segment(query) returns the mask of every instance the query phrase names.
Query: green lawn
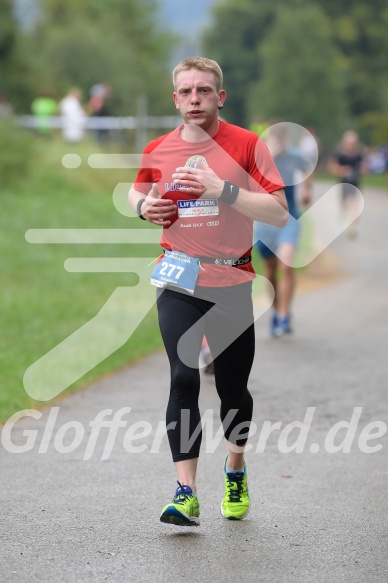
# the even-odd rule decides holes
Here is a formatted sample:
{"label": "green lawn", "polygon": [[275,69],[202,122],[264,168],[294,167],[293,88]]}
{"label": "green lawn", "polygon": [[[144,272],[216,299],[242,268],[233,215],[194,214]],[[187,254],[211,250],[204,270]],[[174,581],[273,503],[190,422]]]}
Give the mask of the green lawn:
{"label": "green lawn", "polygon": [[[360,182],[362,190],[362,186],[367,186],[379,188],[383,188],[388,189],[388,174],[368,174],[363,176],[362,177]],[[336,179],[331,175],[323,172],[319,172],[313,176],[315,180],[320,180],[327,181],[335,183]]]}
{"label": "green lawn", "polygon": [[[64,268],[64,261],[69,257],[144,257],[144,263],[148,265],[150,256],[158,256],[159,245],[113,244],[88,245],[54,244],[28,244],[25,239],[25,232],[30,229],[60,228],[97,229],[127,229],[140,227],[138,219],[121,216],[112,204],[112,193],[117,183],[131,181],[131,173],[127,170],[102,171],[89,168],[85,163],[88,153],[99,151],[93,143],[87,143],[75,149],[55,141],[41,145],[41,160],[30,179],[14,188],[7,188],[0,193],[2,205],[0,239],[3,260],[0,277],[2,292],[1,312],[2,322],[0,337],[0,420],[4,420],[17,410],[40,405],[27,395],[23,387],[23,374],[30,365],[96,315],[117,286],[133,286],[137,280],[129,274],[68,273]],[[80,379],[71,389],[84,385],[97,377],[119,368],[160,347],[161,343],[157,329],[155,309],[152,310],[125,345]],[[81,154],[83,163],[79,169],[73,170],[64,169],[61,164],[62,156],[69,151]],[[131,310],[146,309],[145,300],[133,287],[135,305],[127,306]]]}

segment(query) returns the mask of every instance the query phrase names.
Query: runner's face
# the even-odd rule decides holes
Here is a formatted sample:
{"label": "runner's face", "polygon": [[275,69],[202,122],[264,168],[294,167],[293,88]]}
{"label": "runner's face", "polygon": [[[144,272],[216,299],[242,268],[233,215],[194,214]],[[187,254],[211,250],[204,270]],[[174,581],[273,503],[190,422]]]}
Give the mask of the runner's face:
{"label": "runner's face", "polygon": [[218,106],[222,104],[226,98],[226,94],[224,90],[217,92],[215,80],[213,73],[194,69],[186,71],[181,71],[175,78],[176,90],[173,94],[175,104],[181,115],[184,123],[197,125],[210,134],[216,133],[218,126]]}
{"label": "runner's face", "polygon": [[359,146],[359,141],[358,134],[352,131],[347,131],[349,132],[345,132],[343,139],[343,150],[350,155],[351,155],[355,154],[358,150]]}

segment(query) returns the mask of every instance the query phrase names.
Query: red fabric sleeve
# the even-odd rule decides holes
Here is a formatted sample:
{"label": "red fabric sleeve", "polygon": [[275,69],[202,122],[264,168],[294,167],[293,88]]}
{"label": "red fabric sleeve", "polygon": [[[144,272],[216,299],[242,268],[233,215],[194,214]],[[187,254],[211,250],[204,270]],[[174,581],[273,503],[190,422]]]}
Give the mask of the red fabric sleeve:
{"label": "red fabric sleeve", "polygon": [[149,143],[145,148],[142,157],[141,166],[134,182],[134,189],[147,195],[151,189],[152,185],[160,180],[161,175],[160,171],[152,167],[152,154],[160,143],[166,137],[161,135],[161,137]]}
{"label": "red fabric sleeve", "polygon": [[250,162],[249,175],[253,178],[251,186],[253,191],[257,190],[257,182],[266,192],[270,193],[284,188],[284,183],[269,151],[265,143],[258,137],[257,138],[254,151],[254,155],[250,157]]}

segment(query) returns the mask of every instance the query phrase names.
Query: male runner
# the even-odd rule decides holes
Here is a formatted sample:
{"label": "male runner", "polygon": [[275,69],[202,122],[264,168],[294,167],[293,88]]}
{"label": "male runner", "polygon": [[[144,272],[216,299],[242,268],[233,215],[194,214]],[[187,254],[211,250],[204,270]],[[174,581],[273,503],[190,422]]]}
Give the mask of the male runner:
{"label": "male runner", "polygon": [[347,219],[352,221],[347,231],[348,236],[352,238],[356,237],[358,232],[358,191],[361,175],[365,173],[364,152],[359,139],[357,132],[349,130],[344,132],[338,149],[328,163],[328,171],[342,180],[341,189],[341,203],[342,209]]}
{"label": "male runner", "polygon": [[303,182],[301,186],[301,198],[303,204],[308,205],[311,201],[311,171],[313,167],[311,161],[298,150],[288,145],[288,131],[286,123],[276,123],[270,127],[267,142],[268,147],[285,185],[285,191],[290,217],[286,225],[280,229],[261,222],[255,223],[254,232],[257,250],[264,260],[264,274],[274,291],[273,309],[270,322],[270,332],[275,338],[291,332],[290,312],[295,290],[296,281],[294,265],[295,254],[297,249],[301,227],[299,219],[300,213],[295,191],[295,175],[297,170],[303,173]]}
{"label": "male runner", "polygon": [[[178,487],[172,501],[163,508],[160,520],[166,523],[185,526],[199,525],[199,503],[196,492],[196,471],[201,442],[200,417],[198,402],[200,386],[199,357],[203,336],[207,338],[214,360],[216,389],[221,401],[221,418],[227,445],[227,455],[224,466],[225,492],[220,509],[225,518],[238,520],[245,517],[250,507],[244,451],[252,415],[252,400],[247,384],[253,360],[255,339],[251,290],[252,280],[255,276],[251,261],[253,219],[283,226],[288,217],[282,182],[266,146],[251,132],[219,120],[218,113],[227,98],[222,85],[222,71],[215,61],[200,57],[193,57],[180,62],[173,72],[174,102],[182,117],[184,123],[175,130],[153,141],[145,148],[141,168],[128,198],[139,217],[162,227],[161,245],[165,253],[151,277],[157,288],[157,304],[160,328],[171,367],[170,395],[166,415],[169,442],[178,480]],[[165,286],[165,279],[169,274],[176,283]]]}

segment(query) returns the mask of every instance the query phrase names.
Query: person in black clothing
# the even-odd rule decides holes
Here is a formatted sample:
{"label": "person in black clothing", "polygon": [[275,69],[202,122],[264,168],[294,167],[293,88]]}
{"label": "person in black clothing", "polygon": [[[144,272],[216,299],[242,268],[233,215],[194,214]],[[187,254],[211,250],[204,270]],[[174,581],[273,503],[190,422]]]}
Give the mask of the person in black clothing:
{"label": "person in black clothing", "polygon": [[[112,115],[110,105],[110,99],[112,95],[112,87],[107,83],[100,83],[93,86],[90,90],[90,98],[88,106],[89,115],[96,117],[109,117]],[[95,131],[95,135],[98,142],[107,142],[110,137],[110,132],[108,128],[100,127]]]}
{"label": "person in black clothing", "polygon": [[361,176],[364,171],[364,153],[360,143],[358,134],[354,131],[348,130],[343,135],[338,149],[335,153],[333,157],[329,162],[328,167],[329,172],[335,176],[341,179],[341,198],[342,208],[345,215],[351,222],[348,232],[349,237],[353,237],[357,235],[357,198],[359,185]]}

